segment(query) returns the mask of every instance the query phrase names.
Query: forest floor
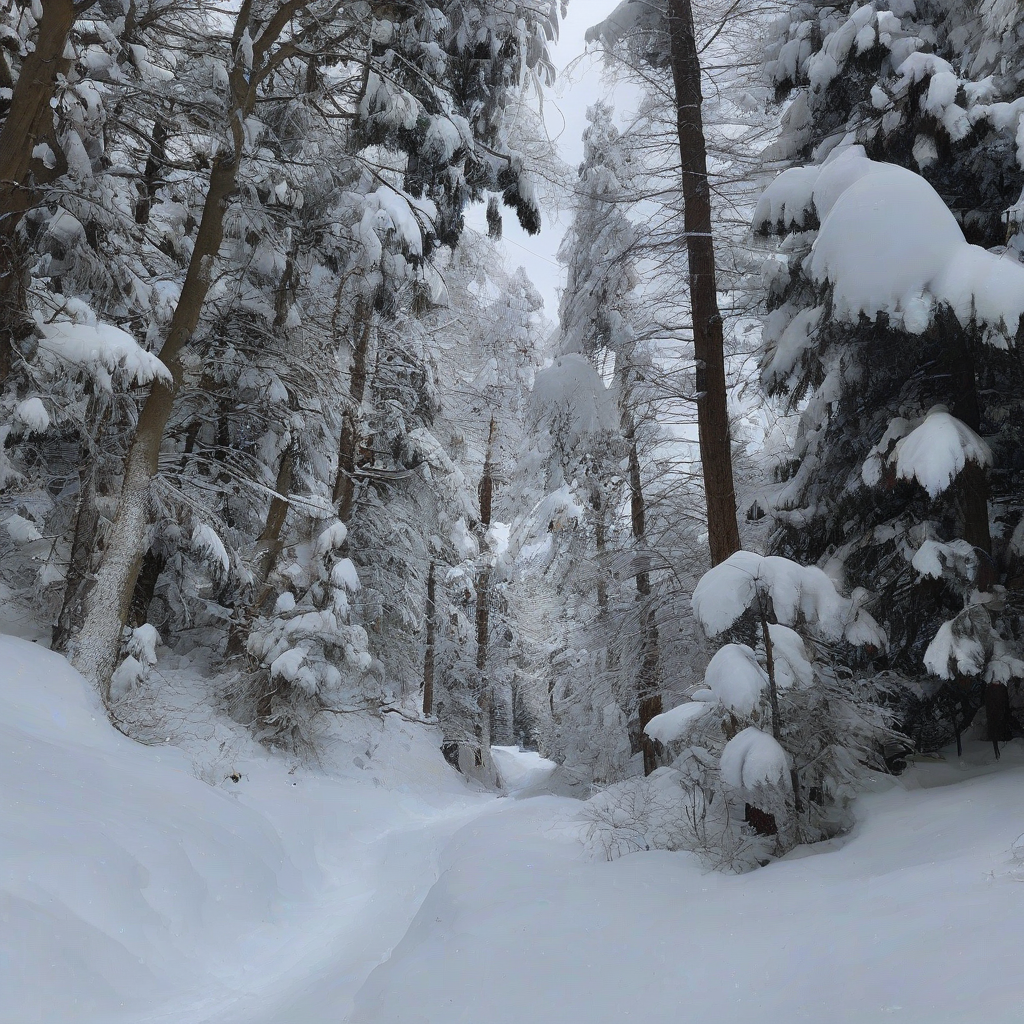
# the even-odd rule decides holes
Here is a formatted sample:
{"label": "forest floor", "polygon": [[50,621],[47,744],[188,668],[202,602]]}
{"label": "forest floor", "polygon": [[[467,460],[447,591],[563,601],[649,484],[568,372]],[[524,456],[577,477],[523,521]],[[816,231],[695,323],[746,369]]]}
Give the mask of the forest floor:
{"label": "forest floor", "polygon": [[[510,792],[504,799],[474,789],[440,760],[431,731],[390,714],[382,722],[343,722],[316,769],[261,752],[223,721],[190,722],[185,749],[181,722],[167,724],[175,743],[137,744],[112,729],[81,679],[57,656],[21,639],[0,636],[0,1023],[9,1024],[497,1024],[682,1020],[687,1022],[1009,1024],[1024,1020],[1019,960],[1024,898],[1024,743],[1010,743],[998,767],[983,744],[968,746],[966,758],[921,764],[857,803],[858,826],[844,840],[800,850],[764,869],[738,876],[705,871],[691,854],[638,853],[612,861],[596,860],[583,845],[579,801],[546,792],[550,762],[501,747],[495,752]],[[188,702],[188,671],[167,669],[161,686]]]}

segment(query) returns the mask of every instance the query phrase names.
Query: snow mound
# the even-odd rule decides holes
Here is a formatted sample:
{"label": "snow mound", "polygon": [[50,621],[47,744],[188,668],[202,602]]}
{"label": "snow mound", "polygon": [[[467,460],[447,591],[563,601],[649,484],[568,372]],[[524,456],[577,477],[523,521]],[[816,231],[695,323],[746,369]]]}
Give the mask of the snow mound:
{"label": "snow mound", "polygon": [[775,739],[755,727],[748,727],[731,739],[723,749],[720,761],[720,769],[723,781],[732,788],[749,790],[761,785],[776,785],[788,778],[789,766],[788,755]]}

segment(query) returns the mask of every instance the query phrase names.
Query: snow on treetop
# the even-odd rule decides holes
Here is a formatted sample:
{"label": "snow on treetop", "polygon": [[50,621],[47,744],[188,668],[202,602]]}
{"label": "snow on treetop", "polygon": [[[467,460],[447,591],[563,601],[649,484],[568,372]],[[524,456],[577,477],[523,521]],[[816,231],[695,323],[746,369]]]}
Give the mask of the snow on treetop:
{"label": "snow on treetop", "polygon": [[721,754],[720,769],[723,781],[735,789],[752,789],[760,785],[776,785],[788,781],[789,759],[785,751],[775,739],[755,727],[751,726],[743,730],[727,743]]}
{"label": "snow on treetop", "polygon": [[583,355],[565,354],[555,359],[552,365],[536,375],[531,396],[531,411],[534,422],[547,428],[551,435],[559,438],[566,451],[572,451],[584,439],[606,431],[615,431],[618,426],[618,413],[615,398],[606,386],[600,375]]}
{"label": "snow on treetop", "polygon": [[804,687],[810,686],[814,680],[814,671],[802,637],[794,630],[786,626],[778,624],[769,624],[769,633],[772,645],[776,681],[779,689],[787,689],[793,686]]}
{"label": "snow on treetop", "polygon": [[727,644],[717,651],[708,664],[705,674],[705,683],[723,705],[743,717],[749,717],[759,702],[762,690],[769,685],[768,676],[758,663],[753,650],[744,644]]}
{"label": "snow on treetop", "polygon": [[896,474],[899,479],[916,480],[928,493],[931,498],[936,498],[949,487],[969,461],[983,467],[991,464],[992,456],[990,448],[974,431],[939,406],[927,414],[922,423],[895,444],[890,461],[895,458]]}
{"label": "snow on treetop", "polygon": [[677,706],[651,719],[645,727],[645,733],[652,739],[667,745],[685,737],[693,723],[708,710],[709,704],[699,701],[692,701]]}
{"label": "snow on treetop", "polygon": [[978,676],[985,667],[985,649],[982,643],[974,634],[969,616],[962,615],[942,624],[926,650],[923,659],[925,668],[932,674],[946,680],[950,680],[958,676]]}
{"label": "snow on treetop", "polygon": [[706,573],[697,584],[692,599],[693,611],[709,635],[717,635],[732,625],[762,598],[770,598],[777,619],[792,626],[802,619],[830,633],[842,632],[837,625],[844,603],[828,576],[818,567],[806,567],[780,556],[764,556],[748,551],[738,551]]}
{"label": "snow on treetop", "polygon": [[762,193],[755,208],[752,225],[756,232],[781,227],[784,231],[804,227],[811,211],[821,223],[831,210],[839,196],[854,183],[881,165],[867,157],[863,146],[852,145],[835,148],[820,165],[789,168],[777,176]]}
{"label": "snow on treetop", "polygon": [[779,175],[760,196],[753,218],[754,230],[803,228],[813,211],[821,225],[808,265],[813,281],[833,287],[833,316],[854,323],[863,314],[874,320],[881,312],[910,333],[922,333],[931,324],[936,305],[948,305],[964,327],[973,322],[986,329],[986,342],[1004,346],[1017,332],[1024,309],[1024,268],[1007,254],[998,255],[967,243],[952,213],[927,181],[907,168],[868,159],[861,145],[837,147],[821,166],[792,168]]}

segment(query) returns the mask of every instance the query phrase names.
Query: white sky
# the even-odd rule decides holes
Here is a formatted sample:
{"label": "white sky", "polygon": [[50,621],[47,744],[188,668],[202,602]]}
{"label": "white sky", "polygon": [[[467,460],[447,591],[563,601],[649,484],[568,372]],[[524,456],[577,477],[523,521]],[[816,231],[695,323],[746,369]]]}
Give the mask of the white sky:
{"label": "white sky", "polygon": [[[637,93],[633,87],[613,83],[605,71],[602,58],[595,54],[586,55],[584,36],[587,29],[605,18],[618,4],[620,0],[570,0],[567,18],[561,23],[559,39],[553,48],[552,55],[558,77],[554,88],[545,95],[544,105],[545,119],[551,137],[556,140],[563,159],[574,168],[583,157],[582,133],[586,125],[586,108],[600,98],[616,104],[618,114],[627,112],[635,104]],[[523,266],[545,300],[545,313],[553,323],[557,323],[559,291],[564,282],[564,273],[555,256],[571,214],[544,210],[542,216],[543,228],[538,236],[528,236],[520,227],[513,211],[504,209],[502,247],[512,267]],[[478,204],[467,210],[466,223],[477,230],[486,231],[484,204]]]}

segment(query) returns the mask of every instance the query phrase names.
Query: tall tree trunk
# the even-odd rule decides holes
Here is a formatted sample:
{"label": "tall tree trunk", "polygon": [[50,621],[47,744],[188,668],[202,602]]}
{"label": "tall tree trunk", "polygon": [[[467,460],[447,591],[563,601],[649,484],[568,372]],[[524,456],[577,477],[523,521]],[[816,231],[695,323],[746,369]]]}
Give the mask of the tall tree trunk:
{"label": "tall tree trunk", "polygon": [[717,564],[739,549],[725,376],[723,323],[718,304],[706,147],[702,118],[701,69],[695,39],[691,0],[669,0],[668,11],[672,72],[675,90],[690,294],[697,379],[698,431],[705,489],[711,562]]}
{"label": "tall tree trunk", "polygon": [[346,523],[351,516],[355,495],[355,480],[354,475],[359,445],[359,421],[360,411],[365,395],[368,373],[368,356],[373,324],[373,312],[369,302],[364,300],[358,306],[356,318],[356,335],[354,341],[350,374],[349,406],[344,412],[339,447],[338,469],[333,490],[333,497],[339,519]]}
{"label": "tall tree trunk", "polygon": [[[973,347],[966,333],[951,314],[945,314],[939,325],[949,339],[948,366],[954,397],[951,413],[977,433],[981,428],[981,403],[978,391]],[[957,478],[953,491],[961,521],[964,539],[987,554],[991,554],[991,536],[989,518],[987,473],[984,468],[969,461]]]}
{"label": "tall tree trunk", "polygon": [[[660,688],[660,640],[655,611],[652,601],[652,591],[649,568],[644,563],[634,576],[640,613],[641,661],[637,679],[638,713],[645,775],[650,775],[657,767],[655,745],[645,732],[646,725],[664,709]],[[635,424],[631,413],[627,411],[623,414],[626,421],[626,436],[629,446],[628,461],[629,465],[631,528],[638,558],[645,559],[646,509],[636,438]]]}
{"label": "tall tree trunk", "polygon": [[[490,634],[490,593],[491,569],[488,565],[477,577],[475,618],[477,679],[480,687],[479,702],[480,715],[477,728],[477,736],[479,753],[478,764],[489,779],[493,774],[490,751],[491,733],[491,711],[492,703],[490,683],[486,676]],[[482,550],[487,532],[491,524],[493,494],[494,490],[494,445],[496,433],[496,419],[491,416],[484,466],[478,492],[480,503],[480,521],[479,532]]]}
{"label": "tall tree trunk", "polygon": [[433,713],[436,629],[436,562],[431,560],[428,573],[425,616],[425,648],[424,657],[422,710],[425,717]]}
{"label": "tall tree trunk", "polygon": [[47,140],[59,160],[63,155],[54,137],[52,104],[60,77],[67,72],[69,64],[64,53],[74,21],[90,4],[76,6],[71,0],[45,0],[36,34],[35,45],[23,61],[0,136],[0,388],[6,382],[12,363],[12,347],[31,335],[34,325],[26,310],[24,280],[25,264],[24,255],[17,239],[17,228],[22,216],[35,202],[39,177],[53,178],[32,154],[37,144]]}
{"label": "tall tree trunk", "polygon": [[223,218],[230,196],[236,186],[240,149],[231,155],[219,158],[214,165],[196,241],[183,286],[160,357],[172,376],[171,383],[154,382],[140,415],[136,432],[126,458],[121,494],[108,545],[87,600],[83,627],[73,646],[73,663],[83,674],[99,683],[104,698],[109,697],[109,681],[117,659],[122,629],[125,624],[145,548],[145,539],[151,516],[150,485],[157,472],[162,438],[182,379],[184,350],[198,323],[211,282],[212,269],[223,238]]}

